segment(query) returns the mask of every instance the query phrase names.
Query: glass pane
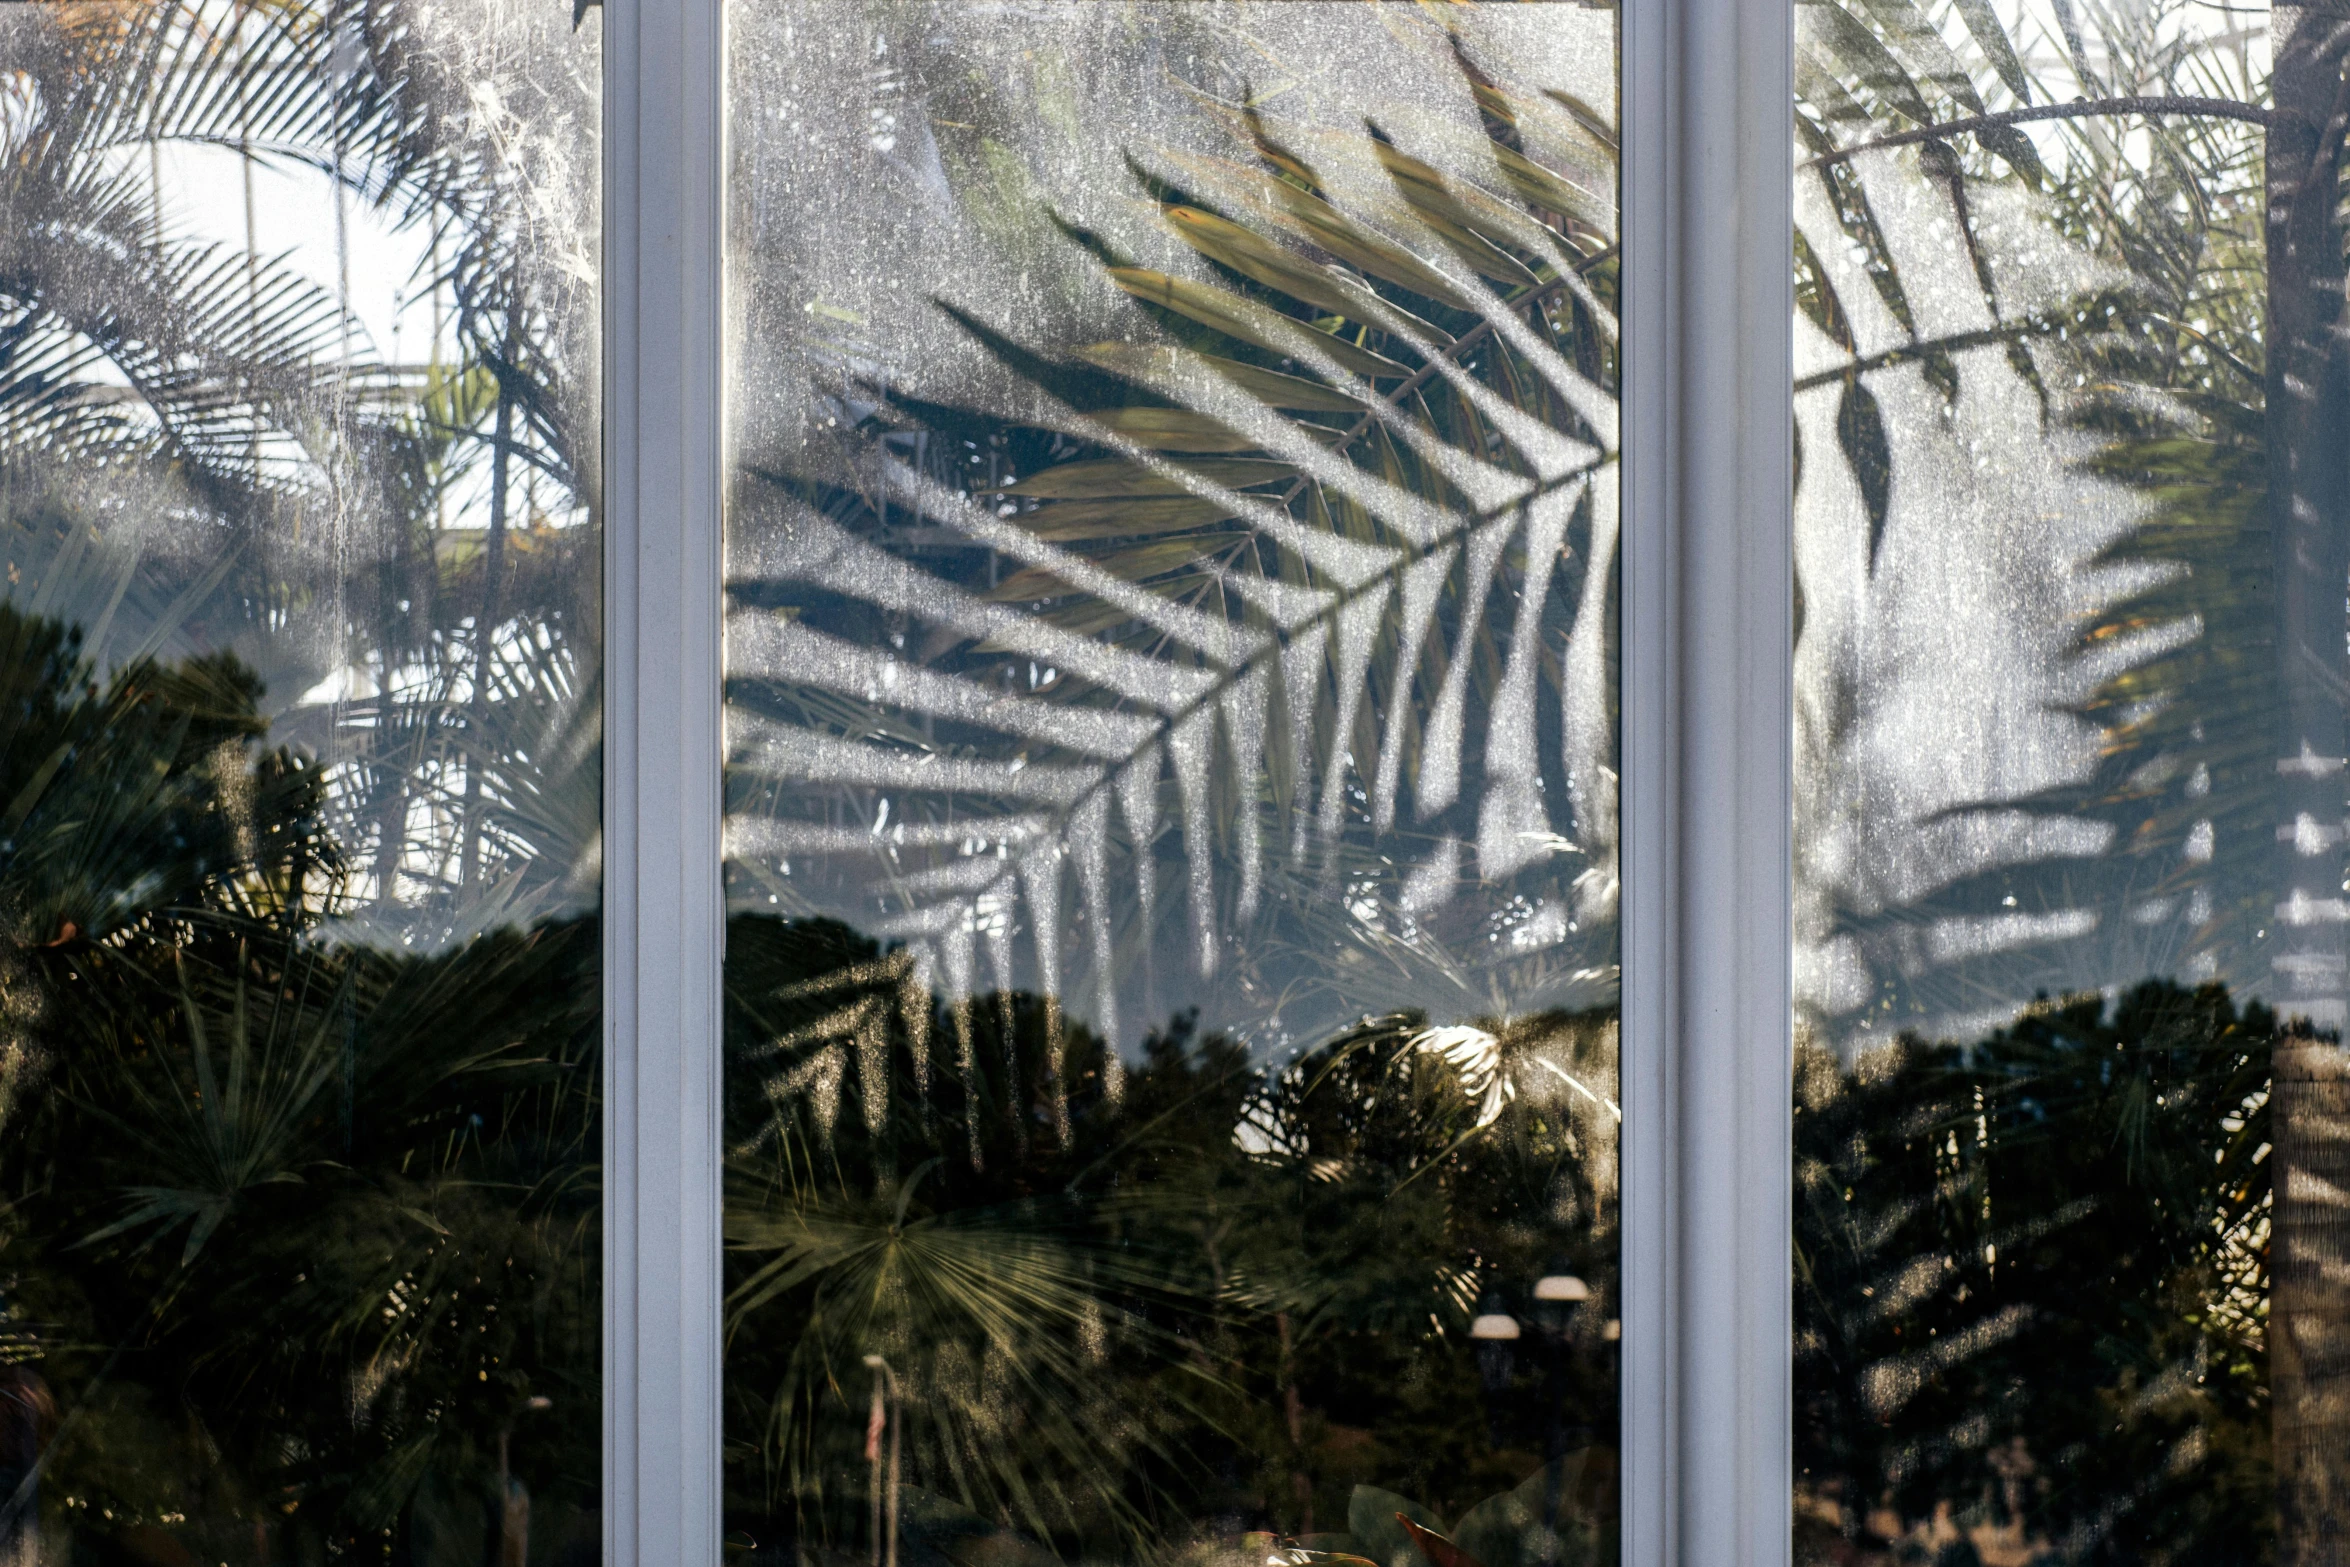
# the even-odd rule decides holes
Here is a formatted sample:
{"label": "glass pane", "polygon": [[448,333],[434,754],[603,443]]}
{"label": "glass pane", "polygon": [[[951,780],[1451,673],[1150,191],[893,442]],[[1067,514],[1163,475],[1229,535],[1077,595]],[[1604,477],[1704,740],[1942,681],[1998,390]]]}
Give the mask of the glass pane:
{"label": "glass pane", "polygon": [[461,1566],[593,1563],[599,1555],[599,1240],[598,19],[563,0],[122,0],[0,6],[0,1181],[0,1562],[264,1567],[358,1560]]}
{"label": "glass pane", "polygon": [[732,489],[728,578],[728,1543],[755,1563],[1321,1562],[1336,1567],[1551,1567],[1613,1560],[1617,1437],[1615,20],[1604,6],[784,1],[731,8]]}
{"label": "glass pane", "polygon": [[2350,1529],[2350,1062],[2341,1045],[2350,952],[2344,697],[2350,693],[2350,382],[2343,354],[2342,127],[2343,30],[2285,6],[1803,0],[1796,20],[1796,490],[1797,1518],[1803,1561],[2337,1562]]}

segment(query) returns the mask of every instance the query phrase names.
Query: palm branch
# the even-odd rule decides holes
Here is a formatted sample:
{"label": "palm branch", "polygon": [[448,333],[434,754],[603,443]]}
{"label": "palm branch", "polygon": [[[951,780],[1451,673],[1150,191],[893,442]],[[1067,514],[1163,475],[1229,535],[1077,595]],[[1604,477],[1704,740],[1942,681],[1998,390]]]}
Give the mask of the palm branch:
{"label": "palm branch", "polygon": [[[11,16],[6,40],[27,110],[9,122],[11,236],[0,285],[15,307],[0,335],[0,448],[13,508],[24,522],[50,512],[72,523],[20,541],[40,608],[152,647],[235,644],[261,672],[289,734],[324,753],[355,871],[401,861],[409,833],[399,802],[432,796],[458,731],[489,713],[454,714],[449,691],[492,679],[532,689],[561,684],[594,599],[580,590],[583,550],[545,537],[595,505],[573,366],[593,363],[591,278],[580,239],[593,173],[577,131],[591,84],[574,67],[587,43],[549,50],[534,28],[492,27],[463,7],[259,3],[220,8],[159,1],[94,13]],[[312,168],[420,234],[430,229],[445,271],[418,283],[454,289],[457,334],[474,369],[440,379],[414,411],[369,400],[373,352],[330,296],[272,259],[167,233],[132,151],[175,143]],[[467,452],[487,452],[498,479],[489,553],[446,550],[435,515]],[[426,700],[401,723],[352,725],[338,699],[306,712],[302,693],[368,682]],[[472,787],[428,829],[470,846],[499,830],[469,818],[498,809]],[[515,669],[518,649],[548,662],[537,676]],[[538,507],[526,518],[506,498],[527,487]],[[402,756],[429,771],[401,779]]]}
{"label": "palm branch", "polygon": [[[2135,118],[2148,150],[2132,155],[2093,117],[2060,122],[2043,148],[2012,127],[1870,152],[1873,141],[1980,114],[1991,104],[2047,102],[2069,94],[1985,13],[1963,16],[1977,51],[1962,58],[1907,0],[1846,7],[1824,0],[1798,10],[1799,137],[1813,157],[1798,182],[1799,369],[1799,988],[1813,1014],[1848,1042],[1909,1027],[1963,1031],[2003,1016],[2021,996],[2161,972],[2243,978],[2262,850],[2240,851],[2261,811],[2271,685],[2261,678],[2266,543],[2258,469],[2258,334],[2229,271],[2249,254],[2259,138],[2235,120]],[[2182,48],[2148,16],[2107,21],[2108,89],[2149,99],[2255,97],[2223,49]],[[1952,541],[1949,499],[1967,496],[1966,543]],[[2002,560],[1998,583],[1975,582],[1969,561]]]}
{"label": "palm branch", "polygon": [[[1112,1042],[1163,993],[1222,994],[1275,1040],[1315,1037],[1347,1013],[1451,993],[1466,1012],[1611,992],[1615,845],[1612,591],[1616,513],[1611,131],[1564,83],[1516,83],[1505,55],[1430,26],[1414,47],[1448,82],[1447,116],[1379,104],[1384,122],[1351,130],[1266,108],[1203,108],[1223,152],[1136,145],[1127,156],[1169,259],[1156,267],[1065,218],[1056,241],[1088,253],[1121,339],[1028,347],[1020,319],[989,320],[941,299],[1019,409],[940,402],[915,386],[836,376],[815,421],[852,428],[793,467],[751,463],[738,494],[731,589],[728,849],[737,908],[839,914],[904,946],[923,980],[954,1000],[1021,983],[1085,1009]],[[1155,975],[1158,953],[1178,953],[1186,974]]]}

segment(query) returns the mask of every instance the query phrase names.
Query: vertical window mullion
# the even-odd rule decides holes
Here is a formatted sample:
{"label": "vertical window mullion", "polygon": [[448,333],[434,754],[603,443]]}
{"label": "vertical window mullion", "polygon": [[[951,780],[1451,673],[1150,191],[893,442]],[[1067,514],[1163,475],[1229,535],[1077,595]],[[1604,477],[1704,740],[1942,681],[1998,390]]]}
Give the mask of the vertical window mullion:
{"label": "vertical window mullion", "polygon": [[1625,569],[1624,1530],[1626,1565],[1787,1562],[1790,1549],[1790,1057],[1789,924],[1791,675],[1790,188],[1791,25],[1787,0],[1635,0],[1625,8]]}
{"label": "vertical window mullion", "polygon": [[724,929],[720,875],[721,313],[722,29],[718,0],[607,0],[606,271],[606,1048],[606,1558],[611,1567],[711,1566],[719,1559],[720,1198],[719,1194],[720,968]]}

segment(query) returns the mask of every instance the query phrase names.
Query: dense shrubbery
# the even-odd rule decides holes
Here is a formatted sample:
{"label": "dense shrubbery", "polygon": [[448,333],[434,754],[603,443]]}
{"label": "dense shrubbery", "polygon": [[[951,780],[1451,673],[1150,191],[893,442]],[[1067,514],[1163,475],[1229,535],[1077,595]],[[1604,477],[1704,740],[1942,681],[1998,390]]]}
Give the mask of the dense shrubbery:
{"label": "dense shrubbery", "polygon": [[[1180,1016],[1120,1069],[1096,1037],[1032,995],[981,997],[959,1011],[906,988],[904,964],[842,926],[737,918],[729,942],[732,1308],[730,1509],[762,1552],[859,1549],[866,1526],[868,1353],[887,1358],[901,1434],[902,1482],[982,1516],[1071,1558],[1114,1559],[1260,1530],[1344,1552],[1357,1485],[1406,1491],[1444,1519],[1572,1454],[1580,1483],[1558,1505],[1579,1523],[1563,1560],[1591,1560],[1613,1525],[1614,1345],[1604,1335],[1614,1276],[1613,1122],[1543,1071],[1514,1076],[1515,1098],[1483,1100],[1459,1066],[1419,1046],[1420,1019],[1380,1018],[1274,1069]],[[1521,1020],[1494,1042],[1493,1071],[1517,1075],[1533,1055],[1613,1078],[1613,1019],[1554,1014]],[[1478,1309],[1516,1313],[1523,1338],[1479,1345],[1464,1330]],[[1576,1275],[1593,1286],[1588,1303],[1546,1305],[1530,1295],[1542,1275]]]}
{"label": "dense shrubbery", "polygon": [[474,1558],[505,1508],[484,1480],[502,1474],[539,1502],[538,1539],[551,1549],[592,1524],[598,1464],[598,937],[592,920],[493,933],[435,958],[318,942],[336,851],[318,830],[319,773],[292,752],[256,750],[258,683],[231,658],[140,665],[96,682],[64,629],[1,606],[0,789],[12,803],[1,855],[8,1027],[0,1070],[0,1359],[33,1369],[51,1407],[38,1502],[47,1518],[85,1530],[89,1549],[154,1557],[157,1528],[198,1558],[315,1556],[375,1538],[424,1561]]}
{"label": "dense shrubbery", "polygon": [[2222,988],[2147,981],[2110,1002],[2094,996],[2041,1004],[1971,1045],[1905,1040],[1845,1071],[1816,1049],[1801,1058],[1797,1121],[1797,1466],[1811,1560],[1852,1560],[1893,1540],[2020,1550],[2067,1562],[2245,1563],[2271,1559],[2276,1535],[2266,1345],[2270,1117],[2266,1106],[2276,1019],[2258,1005],[2239,1010]]}

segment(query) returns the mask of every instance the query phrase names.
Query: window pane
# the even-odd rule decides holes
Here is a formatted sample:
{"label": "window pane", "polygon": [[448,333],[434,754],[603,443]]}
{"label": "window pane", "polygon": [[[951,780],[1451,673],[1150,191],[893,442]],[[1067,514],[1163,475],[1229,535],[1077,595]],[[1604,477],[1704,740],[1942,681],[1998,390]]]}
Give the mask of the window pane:
{"label": "window pane", "polygon": [[796,0],[731,9],[732,486],[728,586],[728,1540],[757,1563],[1164,1561],[1514,1567],[1613,1560],[1616,1528],[1615,15],[1585,6],[986,4]]}
{"label": "window pane", "polygon": [[0,6],[0,911],[0,1562],[591,1564],[599,1555],[599,691],[597,473],[598,26],[561,0],[130,0]]}
{"label": "window pane", "polygon": [[1797,24],[1796,436],[1797,1504],[1800,1558],[1817,1561],[2335,1561],[2350,1524],[2350,1070],[2342,1046],[2350,891],[2344,847],[2350,483],[2338,124],[2345,35],[2282,5],[1804,4]]}

